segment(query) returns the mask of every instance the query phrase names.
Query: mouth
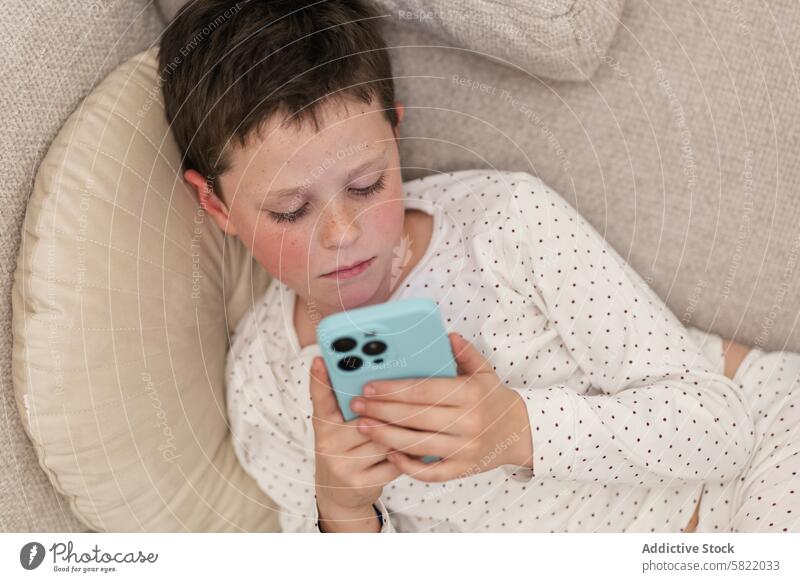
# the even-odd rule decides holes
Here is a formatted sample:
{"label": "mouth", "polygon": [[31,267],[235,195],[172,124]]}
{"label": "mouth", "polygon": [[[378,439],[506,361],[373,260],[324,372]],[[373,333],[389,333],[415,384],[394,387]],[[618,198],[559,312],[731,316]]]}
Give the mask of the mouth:
{"label": "mouth", "polygon": [[349,266],[340,268],[340,269],[322,275],[322,277],[327,278],[346,279],[355,277],[367,270],[374,261],[375,257],[371,257],[371,258]]}

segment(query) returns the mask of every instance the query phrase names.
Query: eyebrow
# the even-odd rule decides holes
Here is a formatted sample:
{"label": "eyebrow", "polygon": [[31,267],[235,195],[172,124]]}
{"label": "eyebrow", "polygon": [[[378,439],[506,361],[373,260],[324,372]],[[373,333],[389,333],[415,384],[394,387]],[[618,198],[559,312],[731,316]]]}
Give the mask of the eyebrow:
{"label": "eyebrow", "polygon": [[[261,203],[262,205],[271,202],[295,196],[298,192],[303,189],[303,186],[296,186],[267,192]],[[354,168],[348,173],[347,180],[351,180],[353,176],[358,174],[366,169],[386,161],[386,149],[384,149],[379,156],[364,162]]]}

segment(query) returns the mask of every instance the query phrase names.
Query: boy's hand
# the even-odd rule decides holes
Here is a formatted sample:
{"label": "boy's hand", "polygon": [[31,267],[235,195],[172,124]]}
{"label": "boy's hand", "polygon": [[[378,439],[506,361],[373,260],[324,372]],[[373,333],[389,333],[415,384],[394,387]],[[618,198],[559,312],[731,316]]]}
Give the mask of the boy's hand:
{"label": "boy's hand", "polygon": [[[444,481],[486,471],[505,464],[532,467],[531,437],[527,409],[520,395],[514,390],[504,387],[489,363],[473,345],[455,332],[448,335],[458,365],[457,378],[404,379],[375,381],[365,386],[364,396],[353,399],[350,406],[361,416],[353,421],[373,441],[395,450],[387,458],[403,472],[421,481]],[[427,464],[411,456],[432,455],[441,456],[442,460]],[[369,385],[374,386],[374,394],[369,394]]]}
{"label": "boy's hand", "polygon": [[[378,523],[372,505],[381,495],[384,486],[403,473],[385,458],[390,449],[382,444],[374,442],[357,430],[357,419],[345,422],[338,405],[322,358],[316,357],[311,366],[310,391],[313,407],[312,423],[315,435],[316,471],[315,475],[317,500],[321,520],[329,515],[331,520],[342,520],[341,527],[363,525],[365,516],[371,516],[370,524]],[[351,518],[353,523],[344,523]],[[325,531],[332,531],[326,526]],[[352,516],[346,519],[345,514]]]}

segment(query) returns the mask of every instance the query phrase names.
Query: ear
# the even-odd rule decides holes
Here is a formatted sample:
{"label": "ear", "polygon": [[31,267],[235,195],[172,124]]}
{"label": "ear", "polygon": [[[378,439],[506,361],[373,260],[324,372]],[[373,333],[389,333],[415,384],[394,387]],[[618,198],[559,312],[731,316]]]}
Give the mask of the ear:
{"label": "ear", "polygon": [[229,212],[224,202],[216,195],[205,177],[195,170],[187,170],[184,174],[184,181],[195,190],[201,207],[216,223],[221,230],[227,234],[233,236],[237,235],[236,230],[229,218]]}
{"label": "ear", "polygon": [[404,106],[399,101],[395,101],[394,105],[397,117],[398,123],[395,127],[392,128],[393,133],[396,141],[399,137],[399,133],[398,128],[404,116]]}
{"label": "ear", "polygon": [[394,104],[397,115],[398,123],[399,124],[402,120],[404,116],[404,107],[402,103],[398,101],[395,101]]}

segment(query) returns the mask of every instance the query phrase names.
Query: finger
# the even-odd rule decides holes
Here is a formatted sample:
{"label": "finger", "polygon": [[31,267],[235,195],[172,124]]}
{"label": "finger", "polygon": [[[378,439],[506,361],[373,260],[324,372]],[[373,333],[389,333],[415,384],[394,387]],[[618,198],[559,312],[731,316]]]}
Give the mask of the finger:
{"label": "finger", "polygon": [[360,431],[358,422],[361,418],[356,418],[350,421],[342,423],[326,422],[325,421],[314,427],[319,433],[315,435],[318,450],[320,449],[330,454],[342,454],[362,444],[369,442],[371,439]]}
{"label": "finger", "polygon": [[[390,380],[372,381],[365,385],[363,393],[364,398],[396,401],[412,404],[423,404],[441,406],[459,406],[465,401],[464,395],[460,393],[460,389],[463,385],[463,381],[455,378],[431,377],[429,378],[413,378]],[[373,388],[373,393],[369,393],[369,387]]]}
{"label": "finger", "polygon": [[392,449],[380,443],[367,439],[366,442],[362,443],[347,451],[347,455],[353,459],[358,467],[365,468],[386,460],[387,454],[392,452]]}
{"label": "finger", "polygon": [[364,471],[364,479],[368,482],[383,486],[391,482],[403,474],[402,470],[396,465],[388,460],[384,460],[369,468]]}
{"label": "finger", "polygon": [[[328,462],[332,461],[340,463],[346,463],[348,467],[348,472],[359,471],[379,462],[386,460],[386,456],[391,449],[379,443],[374,442],[360,434],[358,442],[341,442],[340,434],[333,432],[336,445],[315,451],[318,456],[325,457]],[[358,433],[357,429],[348,432]]]}
{"label": "finger", "polygon": [[395,451],[388,456],[388,461],[396,466],[402,473],[421,481],[428,482],[437,482],[448,481],[463,476],[463,472],[458,468],[458,464],[455,461],[444,459],[430,463],[425,463],[401,452]]}
{"label": "finger", "polygon": [[452,350],[457,363],[458,370],[457,372],[459,376],[471,376],[481,373],[492,373],[493,369],[488,361],[478,349],[471,343],[465,339],[459,334],[454,332],[449,334]]}
{"label": "finger", "polygon": [[361,424],[362,430],[372,441],[377,442],[396,450],[406,452],[413,455],[427,455],[446,456],[458,450],[461,444],[461,439],[450,435],[435,432],[417,431],[385,423],[369,418],[361,418]]}
{"label": "finger", "polygon": [[422,404],[409,404],[386,400],[378,400],[358,397],[351,401],[351,408],[361,416],[373,418],[389,423],[413,429],[454,434],[458,434],[455,424],[464,412],[461,408],[450,406],[441,406]]}
{"label": "finger", "polygon": [[313,415],[317,421],[321,421],[322,425],[334,423],[340,424],[345,422],[332,388],[331,389],[329,377],[322,358],[318,356],[313,359],[310,374],[310,396],[312,400]]}

